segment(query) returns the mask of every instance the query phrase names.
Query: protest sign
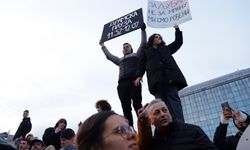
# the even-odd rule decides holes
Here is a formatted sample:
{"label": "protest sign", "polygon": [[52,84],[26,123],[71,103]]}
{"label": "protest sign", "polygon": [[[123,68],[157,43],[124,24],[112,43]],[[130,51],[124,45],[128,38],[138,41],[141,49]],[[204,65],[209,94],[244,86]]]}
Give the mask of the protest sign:
{"label": "protest sign", "polygon": [[104,25],[103,31],[101,39],[101,42],[104,42],[114,38],[130,32],[140,28],[141,27],[143,23],[143,19],[142,8],[139,9],[134,11],[117,19],[110,22]]}
{"label": "protest sign", "polygon": [[148,0],[147,20],[147,25],[154,28],[162,28],[171,27],[177,24],[177,25],[185,22],[192,19],[190,10],[188,2],[188,0],[174,0],[162,1]]}

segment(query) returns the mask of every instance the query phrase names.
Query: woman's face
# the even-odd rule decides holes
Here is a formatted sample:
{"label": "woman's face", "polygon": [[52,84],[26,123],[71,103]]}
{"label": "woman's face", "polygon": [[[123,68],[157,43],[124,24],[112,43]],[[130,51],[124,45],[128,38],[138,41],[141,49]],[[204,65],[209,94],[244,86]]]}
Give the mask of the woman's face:
{"label": "woman's face", "polygon": [[107,150],[107,149],[114,150],[137,150],[139,149],[136,143],[136,134],[132,127],[130,127],[127,120],[121,116],[117,115],[112,115],[106,120],[105,125],[105,129],[103,135],[103,142],[102,149]]}

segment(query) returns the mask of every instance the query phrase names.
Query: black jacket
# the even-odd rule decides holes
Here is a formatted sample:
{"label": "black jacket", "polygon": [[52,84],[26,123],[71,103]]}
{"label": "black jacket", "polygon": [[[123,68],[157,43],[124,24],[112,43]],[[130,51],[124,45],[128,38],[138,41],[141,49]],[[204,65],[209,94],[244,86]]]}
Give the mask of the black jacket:
{"label": "black jacket", "polygon": [[[214,135],[214,139],[213,140],[216,146],[221,150],[236,150],[239,140],[242,134],[239,132],[238,131],[235,135],[227,136],[226,137],[228,124],[224,124],[220,123],[218,127],[217,127]],[[249,124],[250,124],[250,117],[247,113],[246,116],[247,114],[247,118],[245,122]]]}
{"label": "black jacket", "polygon": [[26,117],[28,118],[23,118],[23,119],[18,128],[13,138],[13,142],[16,138],[23,137],[23,139],[26,135],[26,134],[30,132],[32,128],[32,126],[31,122],[30,117]]}
{"label": "black jacket", "polygon": [[229,136],[226,137],[227,132],[227,128],[228,124],[223,124],[219,123],[221,124],[216,128],[216,131],[214,137],[214,142],[217,147],[221,150],[236,150],[238,142],[241,136],[242,135],[238,132],[237,134]]}
{"label": "black jacket", "polygon": [[44,133],[42,138],[44,143],[46,146],[52,145],[57,149],[55,150],[59,150],[61,147],[61,143],[60,136],[61,132],[55,133],[55,128],[51,127],[49,128],[47,128]]}
{"label": "black jacket", "polygon": [[157,150],[208,150],[218,150],[216,146],[210,141],[208,137],[203,131],[200,127],[193,125],[184,123],[176,122],[177,121],[170,123],[167,127],[165,134],[160,134],[157,132],[155,132],[155,137],[154,135],[153,140],[152,149]]}
{"label": "black jacket", "polygon": [[175,32],[175,41],[168,45],[162,45],[156,48],[152,47],[145,47],[142,51],[140,57],[140,62],[139,69],[136,75],[142,77],[144,74],[146,70],[147,72],[147,79],[150,93],[154,95],[159,89],[158,90],[159,86],[162,82],[167,82],[164,84],[168,84],[170,83],[177,87],[179,90],[187,86],[187,84],[186,80],[174,59],[172,55],[173,54],[180,48],[183,43],[183,41],[182,32],[181,32],[178,27]]}

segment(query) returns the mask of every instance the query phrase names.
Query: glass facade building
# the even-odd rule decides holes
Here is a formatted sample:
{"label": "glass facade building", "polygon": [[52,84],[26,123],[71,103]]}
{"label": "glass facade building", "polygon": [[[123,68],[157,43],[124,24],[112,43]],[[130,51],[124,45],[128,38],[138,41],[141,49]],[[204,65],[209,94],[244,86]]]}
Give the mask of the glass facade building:
{"label": "glass facade building", "polygon": [[[250,114],[250,68],[241,70],[219,77],[196,85],[188,87],[180,91],[179,94],[180,98],[181,98],[184,115],[185,121],[187,123],[195,124],[201,127],[208,136],[212,141],[216,128],[220,122],[220,115],[222,111],[221,103],[225,102],[227,101],[233,109],[243,111]],[[227,134],[229,135],[233,135],[238,131],[231,120],[229,123]]]}

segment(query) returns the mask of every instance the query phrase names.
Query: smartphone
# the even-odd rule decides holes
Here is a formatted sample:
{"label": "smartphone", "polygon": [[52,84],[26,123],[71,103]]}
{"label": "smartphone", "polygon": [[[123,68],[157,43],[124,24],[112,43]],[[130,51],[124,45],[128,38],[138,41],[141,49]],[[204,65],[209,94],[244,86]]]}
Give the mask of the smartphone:
{"label": "smartphone", "polygon": [[226,111],[231,113],[232,115],[232,111],[233,111],[228,102],[225,102],[221,104],[223,112],[224,111]]}

